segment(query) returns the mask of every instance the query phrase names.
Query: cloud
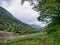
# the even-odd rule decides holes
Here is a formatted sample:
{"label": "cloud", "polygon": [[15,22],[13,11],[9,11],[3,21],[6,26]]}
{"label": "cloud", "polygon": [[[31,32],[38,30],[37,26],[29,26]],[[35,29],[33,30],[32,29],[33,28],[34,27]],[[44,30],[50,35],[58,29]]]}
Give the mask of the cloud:
{"label": "cloud", "polygon": [[8,10],[9,12],[13,14],[13,16],[17,18],[23,22],[27,23],[28,24],[35,24],[40,25],[42,23],[38,21],[37,18],[39,15],[36,11],[32,10],[32,6],[29,5],[29,2],[25,2],[23,6],[21,6],[20,2],[22,1],[18,0],[4,0],[2,1],[1,2],[1,6]]}

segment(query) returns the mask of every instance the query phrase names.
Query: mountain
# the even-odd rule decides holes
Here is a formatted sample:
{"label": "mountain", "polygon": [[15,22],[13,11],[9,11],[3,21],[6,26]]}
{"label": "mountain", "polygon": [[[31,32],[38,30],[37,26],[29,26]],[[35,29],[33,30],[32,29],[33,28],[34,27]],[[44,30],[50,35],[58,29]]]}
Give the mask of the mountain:
{"label": "mountain", "polygon": [[34,28],[39,29],[43,27],[37,25],[31,24],[30,26]]}
{"label": "mountain", "polygon": [[10,20],[14,22],[24,24],[22,25],[30,26],[26,24],[17,19],[18,18],[13,17],[13,15],[7,11],[7,10],[0,6],[0,17],[2,17],[6,19]]}
{"label": "mountain", "polygon": [[33,28],[27,24],[24,23],[12,16],[12,14],[7,11],[7,10],[0,6],[0,30],[12,32],[20,33],[21,34],[32,33],[36,32],[34,28]]}

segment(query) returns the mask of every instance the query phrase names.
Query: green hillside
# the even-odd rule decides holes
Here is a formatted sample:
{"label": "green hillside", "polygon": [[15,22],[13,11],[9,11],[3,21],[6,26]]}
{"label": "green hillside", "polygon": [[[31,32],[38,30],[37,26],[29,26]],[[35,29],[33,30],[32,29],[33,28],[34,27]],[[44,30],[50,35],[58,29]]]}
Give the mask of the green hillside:
{"label": "green hillside", "polygon": [[0,7],[0,30],[9,31],[10,32],[14,32],[18,33],[23,34],[35,33],[36,31],[36,30],[27,24],[24,23],[12,16],[12,14],[7,11],[7,10],[2,7]]}

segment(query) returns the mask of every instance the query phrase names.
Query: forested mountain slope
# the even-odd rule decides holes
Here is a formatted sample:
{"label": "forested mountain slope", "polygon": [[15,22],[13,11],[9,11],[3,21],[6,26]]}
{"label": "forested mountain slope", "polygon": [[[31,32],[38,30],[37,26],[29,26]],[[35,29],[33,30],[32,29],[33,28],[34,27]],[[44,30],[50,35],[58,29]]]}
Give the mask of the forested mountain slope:
{"label": "forested mountain slope", "polygon": [[31,28],[31,26],[29,26],[29,25],[24,23],[12,16],[12,14],[10,13],[2,7],[0,5],[0,30],[4,30],[5,32],[5,30],[11,32],[9,31],[14,32],[16,32],[22,34],[28,33],[32,33],[36,32],[35,29]]}

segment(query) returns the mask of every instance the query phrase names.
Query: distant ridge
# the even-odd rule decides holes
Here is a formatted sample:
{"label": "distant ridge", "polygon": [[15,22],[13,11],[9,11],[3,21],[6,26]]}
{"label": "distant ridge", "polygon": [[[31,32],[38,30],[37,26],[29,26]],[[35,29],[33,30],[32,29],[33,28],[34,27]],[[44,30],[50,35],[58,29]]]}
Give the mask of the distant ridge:
{"label": "distant ridge", "polygon": [[39,29],[43,27],[33,24],[29,25],[34,28]]}

